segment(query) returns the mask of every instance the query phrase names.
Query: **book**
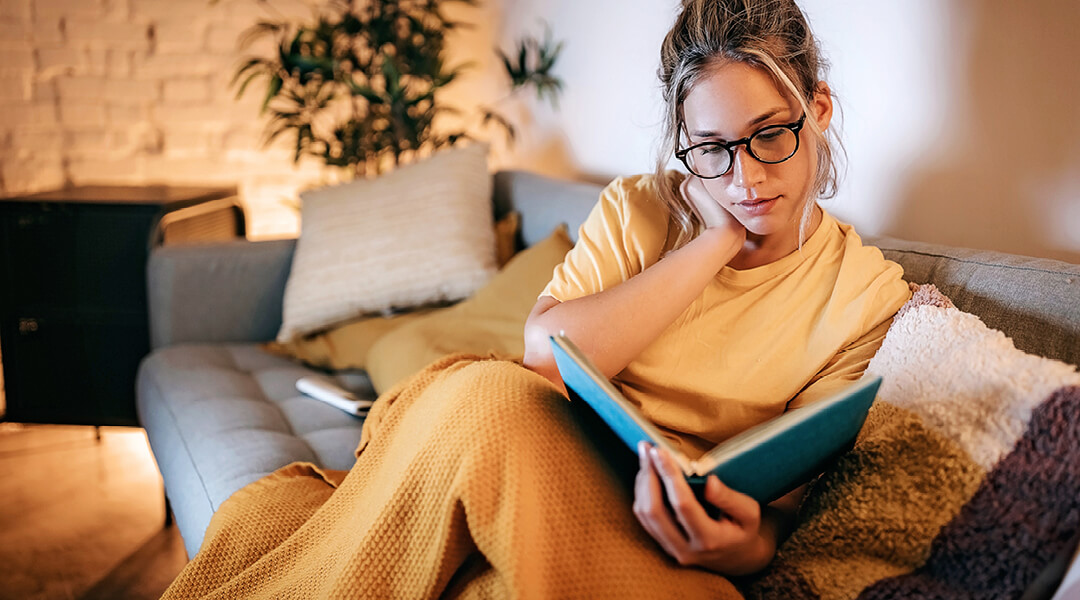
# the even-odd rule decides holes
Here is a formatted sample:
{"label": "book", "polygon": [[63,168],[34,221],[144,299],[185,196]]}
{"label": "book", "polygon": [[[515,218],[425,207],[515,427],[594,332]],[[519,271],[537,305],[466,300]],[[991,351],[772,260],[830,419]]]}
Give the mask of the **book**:
{"label": "book", "polygon": [[820,474],[834,459],[850,449],[867,416],[881,382],[880,376],[866,376],[834,395],[804,407],[793,409],[724,441],[696,460],[691,460],[673,445],[595,366],[566,336],[550,336],[556,364],[571,400],[585,402],[636,455],[638,443],[644,441],[667,449],[679,464],[686,479],[704,506],[712,508],[703,498],[706,478],[713,473],[726,485],[763,503],[777,499]]}

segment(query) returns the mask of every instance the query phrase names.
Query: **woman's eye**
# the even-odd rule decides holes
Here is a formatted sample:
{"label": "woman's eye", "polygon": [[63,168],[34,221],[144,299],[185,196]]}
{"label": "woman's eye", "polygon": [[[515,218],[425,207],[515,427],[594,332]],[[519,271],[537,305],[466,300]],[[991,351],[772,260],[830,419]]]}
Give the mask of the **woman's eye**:
{"label": "woman's eye", "polygon": [[783,135],[783,131],[778,129],[776,130],[770,130],[759,132],[756,137],[763,141],[771,141],[776,139]]}
{"label": "woman's eye", "polygon": [[708,155],[723,151],[723,147],[719,146],[704,146],[700,148],[700,153],[703,155]]}

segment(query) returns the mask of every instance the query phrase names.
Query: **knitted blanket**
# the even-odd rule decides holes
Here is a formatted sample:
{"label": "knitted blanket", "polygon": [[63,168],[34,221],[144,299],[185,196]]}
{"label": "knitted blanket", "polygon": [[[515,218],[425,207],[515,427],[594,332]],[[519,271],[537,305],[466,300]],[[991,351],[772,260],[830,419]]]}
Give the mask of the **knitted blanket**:
{"label": "knitted blanket", "polygon": [[367,420],[354,467],[347,473],[321,470],[310,464],[292,464],[238,491],[215,512],[201,549],[166,592],[164,598],[431,598],[436,597],[561,598],[740,598],[728,579],[700,570],[680,567],[661,550],[633,518],[631,490],[587,439],[568,402],[544,379],[513,362],[457,356],[440,361],[380,397]]}
{"label": "knitted blanket", "polygon": [[741,590],[751,598],[1018,598],[1048,570],[1072,557],[1080,525],[1080,373],[1073,366],[1020,353],[1004,335],[985,326],[975,316],[959,311],[932,286],[922,286],[897,316],[867,372],[883,375],[883,387],[853,450],[814,483],[800,510],[800,524],[764,575]]}

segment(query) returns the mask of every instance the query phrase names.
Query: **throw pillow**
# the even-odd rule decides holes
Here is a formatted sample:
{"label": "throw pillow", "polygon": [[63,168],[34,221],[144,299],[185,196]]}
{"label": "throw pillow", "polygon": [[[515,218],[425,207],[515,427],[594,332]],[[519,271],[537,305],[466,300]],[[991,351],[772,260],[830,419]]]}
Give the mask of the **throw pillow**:
{"label": "throw pillow", "polygon": [[302,225],[283,302],[283,322],[277,338],[280,343],[364,314],[380,313],[465,298],[481,287],[496,271],[491,197],[492,179],[487,168],[487,146],[478,144],[439,152],[425,160],[399,168],[384,176],[302,193]]}
{"label": "throw pillow", "polygon": [[382,337],[372,346],[366,361],[368,373],[377,392],[381,394],[398,382],[419,371],[433,360],[459,351],[484,355],[492,353],[507,357],[520,357],[524,352],[523,332],[526,318],[558,265],[573,246],[565,226],[560,226],[546,239],[520,252],[485,286],[473,296],[457,305],[435,311],[401,327]]}
{"label": "throw pillow", "polygon": [[897,316],[867,372],[884,377],[879,396],[854,447],[812,485],[800,510],[798,527],[780,548],[771,568],[744,588],[747,598],[798,597],[830,598],[1019,597],[1062,553],[1067,553],[1080,528],[1080,429],[1074,416],[1080,413],[1080,374],[1073,366],[1020,352],[1005,335],[984,325],[976,316],[961,311],[936,291],[915,294]]}
{"label": "throw pillow", "polygon": [[[353,369],[364,369],[366,358],[371,347],[379,338],[393,330],[431,312],[434,308],[426,307],[402,313],[385,316],[363,317],[328,330],[296,337],[285,343],[274,341],[263,344],[262,348],[270,353],[294,359],[316,368],[336,370]],[[496,253],[497,261],[500,268],[510,260],[516,251],[516,242],[521,216],[516,212],[510,212],[495,223]]]}

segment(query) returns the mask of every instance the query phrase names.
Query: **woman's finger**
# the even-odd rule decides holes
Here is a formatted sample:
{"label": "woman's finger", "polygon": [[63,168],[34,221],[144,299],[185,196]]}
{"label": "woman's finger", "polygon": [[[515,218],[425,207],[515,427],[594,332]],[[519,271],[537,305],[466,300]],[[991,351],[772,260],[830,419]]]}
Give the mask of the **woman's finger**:
{"label": "woman's finger", "polygon": [[710,475],[707,480],[705,490],[705,499],[718,508],[729,518],[745,529],[756,529],[760,521],[761,508],[759,503],[749,496],[741,493],[723,484],[716,475]]}
{"label": "woman's finger", "polygon": [[633,508],[636,517],[649,534],[672,556],[684,565],[687,557],[688,542],[675,523],[665,505],[660,480],[648,456],[648,445],[643,442],[639,446],[639,456],[640,468],[635,483],[635,498]]}
{"label": "woman's finger", "polygon": [[653,448],[651,454],[667,493],[667,497],[675,516],[690,540],[695,541],[700,540],[706,536],[708,528],[716,523],[707,514],[704,508],[697,499],[673,457],[666,450],[659,448]]}

